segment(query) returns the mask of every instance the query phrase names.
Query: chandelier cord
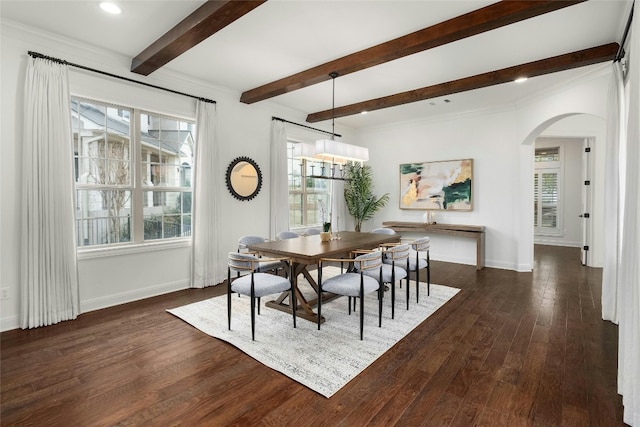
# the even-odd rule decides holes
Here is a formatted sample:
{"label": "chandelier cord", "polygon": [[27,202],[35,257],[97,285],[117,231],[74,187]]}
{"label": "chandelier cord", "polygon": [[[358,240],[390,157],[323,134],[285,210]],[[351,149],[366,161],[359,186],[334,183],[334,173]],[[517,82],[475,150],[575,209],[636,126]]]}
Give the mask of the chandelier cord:
{"label": "chandelier cord", "polygon": [[338,75],[338,73],[337,72],[333,72],[329,74],[332,79],[332,137],[331,135],[332,140],[334,140],[335,130],[335,79]]}

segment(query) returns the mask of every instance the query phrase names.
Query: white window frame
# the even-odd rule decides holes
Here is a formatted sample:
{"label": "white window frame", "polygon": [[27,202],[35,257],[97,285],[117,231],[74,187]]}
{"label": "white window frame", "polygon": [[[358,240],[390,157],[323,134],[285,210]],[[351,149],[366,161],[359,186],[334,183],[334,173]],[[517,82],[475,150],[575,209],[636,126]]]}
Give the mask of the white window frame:
{"label": "white window frame", "polygon": [[[558,148],[559,154],[559,161],[537,162],[534,161],[534,179],[539,176],[540,182],[543,173],[557,173],[557,198],[556,227],[542,227],[540,222],[542,217],[542,203],[539,203],[537,209],[538,224],[534,224],[534,236],[561,237],[564,235],[564,227],[563,223],[564,213],[564,199],[563,195],[564,181],[564,160],[563,145],[551,144],[547,148]],[[543,144],[538,143],[535,145],[534,156],[536,150],[547,147]],[[537,200],[541,200],[541,194],[542,188],[539,182],[538,188],[539,192]]]}
{"label": "white window frame", "polygon": [[290,203],[289,208],[289,226],[291,230],[305,231],[308,228],[322,228],[322,218],[318,208],[315,216],[317,221],[309,223],[307,214],[309,210],[308,201],[308,195],[313,194],[326,194],[327,203],[324,207],[325,221],[330,222],[328,216],[331,211],[330,205],[332,197],[331,193],[332,189],[332,185],[327,185],[326,190],[316,190],[308,188],[305,184],[307,179],[324,180],[329,184],[328,178],[309,178],[310,174],[316,175],[320,175],[321,161],[313,161],[305,159],[297,159],[293,158],[293,146],[301,141],[288,139],[287,148],[288,180],[290,184],[294,170],[293,165],[298,163],[301,173],[300,177],[301,183],[300,190],[294,189],[289,184],[288,191],[289,197],[293,194],[301,196],[302,204],[302,224],[295,224],[292,220],[292,207]]}
{"label": "white window frame", "polygon": [[[192,177],[189,186],[152,186],[142,181],[147,177],[142,172],[142,163],[141,154],[143,145],[140,121],[141,114],[187,123],[195,130],[195,119],[168,115],[110,103],[98,100],[77,96],[72,96],[73,101],[89,103],[97,106],[116,109],[119,115],[122,110],[130,110],[129,121],[129,135],[130,181],[128,185],[113,186],[98,184],[90,184],[74,182],[76,193],[80,190],[88,190],[99,191],[112,188],[131,191],[130,210],[131,224],[129,232],[129,241],[100,244],[77,245],[78,254],[86,254],[81,258],[92,258],[91,253],[103,253],[115,255],[129,253],[137,247],[177,247],[188,245],[191,241],[191,235],[144,240],[144,226],[145,204],[143,200],[145,191],[156,190],[166,192],[178,192],[182,194],[190,193],[193,206],[193,186]],[[73,167],[77,167],[76,159]],[[196,156],[194,151],[191,156]],[[76,221],[80,219],[76,217]]]}

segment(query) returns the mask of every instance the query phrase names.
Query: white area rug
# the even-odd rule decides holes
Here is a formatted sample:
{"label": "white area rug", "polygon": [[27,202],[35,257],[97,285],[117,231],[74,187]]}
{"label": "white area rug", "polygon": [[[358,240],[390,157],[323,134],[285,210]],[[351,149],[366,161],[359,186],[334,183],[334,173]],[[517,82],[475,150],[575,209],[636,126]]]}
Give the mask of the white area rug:
{"label": "white area rug", "polygon": [[[459,289],[433,284],[428,298],[426,283],[421,283],[419,304],[415,302],[415,283],[411,282],[411,296],[410,309],[406,310],[404,282],[403,289],[396,285],[396,298],[395,319],[391,319],[391,302],[390,291],[385,292],[382,317],[382,328],[378,328],[378,310],[377,293],[369,294],[365,299],[364,340],[359,340],[359,311],[348,315],[346,297],[340,297],[322,305],[322,313],[326,320],[318,332],[317,324],[301,318],[297,318],[297,329],[293,328],[292,315],[265,307],[263,303],[274,299],[271,295],[262,299],[261,315],[256,317],[256,341],[251,341],[249,298],[232,294],[232,331],[227,330],[226,295],[171,309],[167,311],[211,336],[221,339],[233,345],[260,362],[325,396],[330,397],[455,295]],[[313,290],[301,276],[299,287],[305,296],[312,297]],[[324,271],[324,278],[330,275],[330,267]]]}

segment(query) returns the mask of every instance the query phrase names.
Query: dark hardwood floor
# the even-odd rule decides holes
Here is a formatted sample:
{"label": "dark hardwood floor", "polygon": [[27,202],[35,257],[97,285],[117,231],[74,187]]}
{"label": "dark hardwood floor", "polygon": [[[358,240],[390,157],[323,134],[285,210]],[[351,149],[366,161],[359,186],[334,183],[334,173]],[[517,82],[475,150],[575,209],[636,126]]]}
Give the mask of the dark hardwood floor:
{"label": "dark hardwood floor", "polygon": [[158,425],[218,425],[435,426],[451,425],[460,426],[623,426],[621,398],[616,394],[617,326],[601,320],[601,270],[580,266],[578,249],[538,246],[534,273],[522,273],[488,268],[478,272],[475,267],[432,261],[432,282],[462,288],[458,295],[329,400],[263,365],[228,344],[208,336],[164,310],[224,293],[224,286],[199,290],[186,290],[81,315],[77,320],[39,329],[7,331],[1,334],[1,425],[47,426]]}

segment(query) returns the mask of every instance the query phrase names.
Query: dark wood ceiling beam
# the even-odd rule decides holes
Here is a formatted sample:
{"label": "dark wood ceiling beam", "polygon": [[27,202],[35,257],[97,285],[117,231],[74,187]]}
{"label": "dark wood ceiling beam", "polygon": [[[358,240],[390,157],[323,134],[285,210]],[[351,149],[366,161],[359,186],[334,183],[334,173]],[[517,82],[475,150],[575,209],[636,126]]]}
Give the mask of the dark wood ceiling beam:
{"label": "dark wood ceiling beam", "polygon": [[240,101],[249,104],[267,99],[325,81],[330,80],[329,73],[336,72],[342,76],[416,53],[537,16],[586,1],[582,0],[510,1],[499,2],[415,32],[343,57],[247,91],[242,94]]}
{"label": "dark wood ceiling beam", "polygon": [[306,121],[311,123],[357,114],[366,111],[372,111],[401,105],[495,85],[511,82],[520,77],[533,77],[613,60],[616,56],[619,46],[617,42],[595,47],[502,69],[447,82],[357,103],[309,114]]}
{"label": "dark wood ceiling beam", "polygon": [[131,71],[143,75],[148,75],[241,17],[263,4],[266,0],[253,0],[249,1],[231,0],[208,0],[204,4],[145,49],[132,60]]}

